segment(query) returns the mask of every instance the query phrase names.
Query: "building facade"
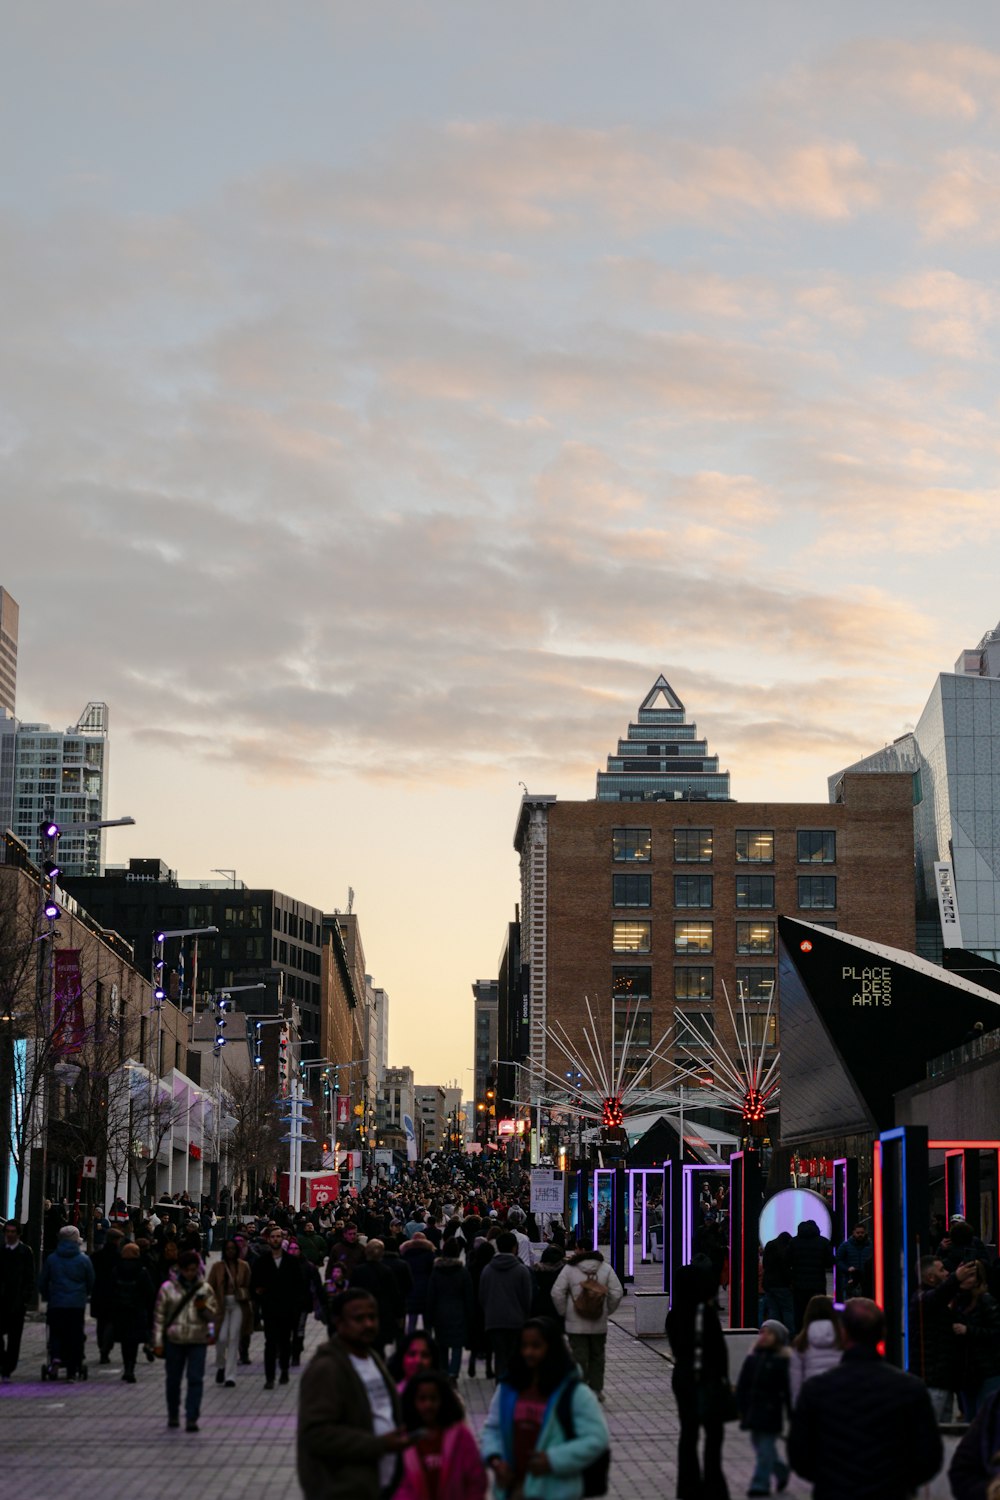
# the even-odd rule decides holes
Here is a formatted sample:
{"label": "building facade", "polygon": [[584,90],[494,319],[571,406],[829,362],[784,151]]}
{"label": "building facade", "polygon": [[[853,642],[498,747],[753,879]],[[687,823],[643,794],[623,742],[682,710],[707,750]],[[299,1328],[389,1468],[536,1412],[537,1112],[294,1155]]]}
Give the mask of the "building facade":
{"label": "building facade", "polygon": [[[520,857],[522,986],[528,1006],[528,1053],[533,1065],[562,1072],[568,1064],[551,1041],[550,1028],[560,1024],[582,1055],[588,996],[610,1055],[613,1026],[617,1050],[630,1026],[632,1054],[624,1071],[629,1078],[652,1047],[685,1067],[716,1036],[730,1049],[735,1043],[725,996],[735,1007],[742,996],[751,1014],[751,1028],[766,1046],[777,1045],[777,1035],[767,1013],[777,980],[777,918],[797,916],[910,950],[914,947],[912,781],[908,775],[846,776],[842,801],[835,804],[738,803],[722,799],[564,802],[550,795],[523,798],[513,841]],[[666,1063],[654,1069],[650,1082],[662,1084],[672,1071]]]}
{"label": "building facade", "polygon": [[495,979],[477,979],[472,985],[474,1004],[474,1079],[473,1098],[476,1103],[485,1101],[488,1079],[494,1078],[499,1056],[498,1037],[499,980]]}
{"label": "building facade", "polygon": [[[63,732],[53,731],[48,724],[22,723],[17,727],[13,792],[13,830],[34,862],[40,864],[45,855],[39,830],[43,819],[52,819],[62,825],[107,818],[108,742],[108,705],[89,702],[77,723]],[[104,868],[104,830],[63,834],[59,846],[59,863],[66,876],[99,876]]]}
{"label": "building facade", "polygon": [[0,586],[0,714],[6,712],[11,718],[16,714],[17,663],[19,623],[19,609],[17,603],[4,588]]}
{"label": "building facade", "polygon": [[444,1149],[447,1143],[447,1125],[446,1092],[442,1085],[414,1085],[414,1102],[416,1113],[422,1124],[423,1153],[426,1153]]}
{"label": "building facade", "polygon": [[[829,778],[830,798],[837,801],[845,775],[893,769],[910,772],[913,786],[912,817],[916,857],[914,898],[920,954],[940,962],[943,946],[967,949],[993,961],[1000,961],[1000,625],[985,635],[976,647],[960,654],[953,672],[939,674],[913,732]],[[942,935],[935,864],[951,865],[958,922],[950,921],[947,942]]]}
{"label": "building facade", "polygon": [[597,800],[608,801],[728,800],[730,795],[729,772],[720,772],[718,755],[709,754],[706,740],[698,736],[696,724],[688,722],[685,708],[662,674],[640,705],[635,722],[629,724],[626,739],[619,739],[616,751],[608,757],[607,771],[597,771]]}

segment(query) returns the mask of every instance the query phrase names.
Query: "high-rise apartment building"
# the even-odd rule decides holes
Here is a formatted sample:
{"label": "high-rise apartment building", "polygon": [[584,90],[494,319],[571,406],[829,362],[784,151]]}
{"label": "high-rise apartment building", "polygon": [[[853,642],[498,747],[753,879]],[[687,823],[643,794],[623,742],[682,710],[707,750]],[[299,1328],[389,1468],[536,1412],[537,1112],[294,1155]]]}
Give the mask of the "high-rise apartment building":
{"label": "high-rise apartment building", "polygon": [[[846,775],[891,770],[907,771],[912,776],[918,953],[940,962],[943,946],[967,949],[995,962],[1000,961],[1000,624],[982,638],[976,647],[961,653],[952,672],[939,674],[914,730],[829,778],[830,799],[837,802]],[[954,899],[954,911],[948,906],[947,937],[943,937],[938,896],[938,879],[951,883],[945,904]]]}
{"label": "high-rise apartment building", "polygon": [[471,984],[474,1001],[474,1082],[473,1097],[476,1103],[483,1102],[485,1098],[487,1082],[499,1057],[498,1042],[498,1022],[499,984],[497,979],[478,979]]}
{"label": "high-rise apartment building", "polygon": [[13,718],[16,708],[17,663],[18,641],[19,607],[5,588],[0,587],[0,713],[5,712]]}
{"label": "high-rise apartment building", "polygon": [[597,771],[597,799],[604,801],[728,800],[730,796],[729,772],[720,772],[718,756],[709,754],[706,740],[698,736],[696,724],[689,722],[683,705],[661,674],[639,707],[636,721],[629,724],[626,738],[618,741],[616,752],[608,756],[607,771]]}
{"label": "high-rise apartment building", "polygon": [[[105,703],[90,702],[77,723],[63,732],[53,731],[48,724],[22,723],[17,727],[14,771],[13,830],[36,865],[46,856],[38,828],[43,819],[52,818],[61,825],[107,818],[108,744],[108,707]],[[104,830],[63,834],[59,846],[59,864],[65,876],[98,876],[104,866]]]}

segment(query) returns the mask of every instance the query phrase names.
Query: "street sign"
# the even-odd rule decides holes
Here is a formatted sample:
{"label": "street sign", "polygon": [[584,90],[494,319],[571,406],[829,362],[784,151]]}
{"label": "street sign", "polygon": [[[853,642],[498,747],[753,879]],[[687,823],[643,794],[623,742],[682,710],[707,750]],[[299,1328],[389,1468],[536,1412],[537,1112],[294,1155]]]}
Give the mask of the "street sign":
{"label": "street sign", "polygon": [[82,1175],[83,1179],[96,1179],[97,1175],[97,1159],[91,1155],[83,1158]]}
{"label": "street sign", "polygon": [[533,1169],[531,1173],[530,1208],[532,1212],[563,1213],[565,1192],[564,1174],[561,1170],[547,1169]]}

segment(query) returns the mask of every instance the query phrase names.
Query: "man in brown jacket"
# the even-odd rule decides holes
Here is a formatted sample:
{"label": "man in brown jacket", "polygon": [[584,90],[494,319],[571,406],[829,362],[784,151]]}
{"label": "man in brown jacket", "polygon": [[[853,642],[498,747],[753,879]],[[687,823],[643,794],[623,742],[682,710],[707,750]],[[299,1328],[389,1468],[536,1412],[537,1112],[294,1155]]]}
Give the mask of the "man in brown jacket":
{"label": "man in brown jacket", "polygon": [[391,1376],[372,1348],[378,1334],[378,1306],[371,1294],[361,1289],[349,1289],[334,1299],[330,1308],[331,1339],[320,1347],[301,1378],[297,1443],[297,1470],[305,1500],[376,1500],[393,1492],[399,1477],[399,1454],[414,1440],[400,1424],[399,1398]]}

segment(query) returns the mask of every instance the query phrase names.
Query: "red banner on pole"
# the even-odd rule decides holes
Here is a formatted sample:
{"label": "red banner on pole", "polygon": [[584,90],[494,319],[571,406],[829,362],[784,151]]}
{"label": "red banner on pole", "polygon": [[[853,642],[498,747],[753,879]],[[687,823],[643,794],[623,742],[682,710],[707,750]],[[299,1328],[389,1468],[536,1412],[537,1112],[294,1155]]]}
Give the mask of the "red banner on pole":
{"label": "red banner on pole", "polygon": [[84,1040],[84,1023],[82,985],[80,966],[80,950],[56,949],[54,956],[54,1008],[53,1051],[55,1055],[67,1055],[81,1051]]}
{"label": "red banner on pole", "polygon": [[349,1125],[351,1116],[350,1117],[351,1104],[350,1097],[346,1095],[339,1095],[336,1100],[336,1122],[338,1126]]}

